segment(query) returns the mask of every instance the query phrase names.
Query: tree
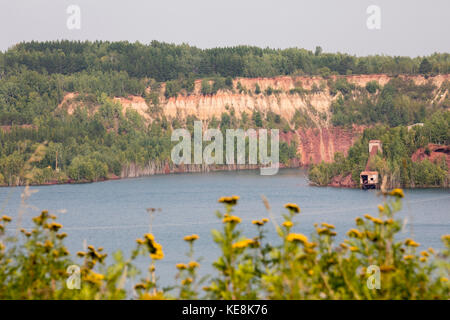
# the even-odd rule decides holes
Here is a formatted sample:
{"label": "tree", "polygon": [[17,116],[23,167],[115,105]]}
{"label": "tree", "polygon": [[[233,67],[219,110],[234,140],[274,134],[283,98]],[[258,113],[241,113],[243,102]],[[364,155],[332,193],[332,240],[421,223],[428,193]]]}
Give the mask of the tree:
{"label": "tree", "polygon": [[316,46],[314,55],[317,56],[319,56],[322,52],[322,48],[320,46]]}
{"label": "tree", "polygon": [[255,86],[255,94],[260,94],[261,92],[261,91],[260,87],[258,83],[256,83]]}
{"label": "tree", "polygon": [[210,80],[204,79],[201,84],[201,91],[203,95],[207,95],[211,94],[212,90],[212,88],[209,81]]}
{"label": "tree", "polygon": [[419,69],[419,73],[422,74],[427,74],[431,73],[432,69],[432,65],[431,64],[427,58],[424,58],[421,63]]}
{"label": "tree", "polygon": [[376,93],[376,91],[380,89],[380,87],[377,81],[371,81],[367,83],[365,87],[368,92],[372,94]]}
{"label": "tree", "polygon": [[259,111],[255,111],[254,113],[253,111],[252,119],[257,127],[261,127],[263,126],[261,114]]}

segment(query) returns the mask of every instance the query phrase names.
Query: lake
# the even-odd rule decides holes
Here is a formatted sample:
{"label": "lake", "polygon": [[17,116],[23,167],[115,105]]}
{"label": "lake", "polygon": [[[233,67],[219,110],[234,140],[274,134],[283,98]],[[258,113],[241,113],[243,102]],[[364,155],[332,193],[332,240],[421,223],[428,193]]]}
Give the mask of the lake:
{"label": "lake", "polygon": [[[108,254],[121,249],[127,258],[135,245],[135,240],[149,231],[149,215],[145,208],[161,208],[161,212],[154,213],[153,232],[157,241],[163,245],[165,259],[157,263],[157,272],[163,285],[174,285],[175,263],[187,262],[186,254],[187,246],[182,239],[185,235],[196,233],[201,237],[196,243],[196,254],[203,257],[201,270],[203,274],[211,272],[211,263],[218,255],[218,249],[213,242],[210,229],[221,228],[221,223],[215,216],[215,211],[224,207],[216,201],[221,196],[237,195],[241,197],[235,213],[243,219],[241,226],[246,236],[251,237],[255,235],[255,228],[250,221],[268,216],[260,195],[265,195],[269,201],[273,211],[280,223],[284,203],[295,202],[302,208],[294,230],[309,235],[314,231],[313,224],[323,222],[335,224],[339,241],[354,224],[354,218],[367,213],[377,215],[377,205],[383,201],[376,190],[342,189],[327,187],[313,187],[308,185],[307,172],[303,169],[281,169],[276,176],[261,176],[257,170],[230,172],[176,174],[84,184],[61,185],[30,187],[37,192],[28,197],[26,211],[23,217],[23,227],[31,227],[31,218],[45,209],[59,216],[58,221],[64,225],[63,230],[69,234],[66,243],[72,255],[83,248],[83,241],[94,246],[103,246]],[[412,237],[421,244],[421,248],[443,248],[440,237],[450,232],[450,191],[443,189],[415,189],[405,191],[403,209],[397,216],[406,222],[400,238]],[[21,204],[21,195],[24,187],[12,188],[0,188],[0,207],[4,214],[17,217]],[[278,241],[272,225],[268,224],[270,241]],[[149,264],[143,257],[136,263],[143,268]]]}

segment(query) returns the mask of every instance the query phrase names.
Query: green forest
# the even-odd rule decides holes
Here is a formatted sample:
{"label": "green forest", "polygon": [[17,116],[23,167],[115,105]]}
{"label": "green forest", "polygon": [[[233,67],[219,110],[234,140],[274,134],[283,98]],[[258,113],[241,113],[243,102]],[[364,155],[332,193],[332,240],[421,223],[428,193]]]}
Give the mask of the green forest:
{"label": "green forest", "polygon": [[[449,86],[447,82],[437,89],[430,83],[418,85],[394,76],[402,74],[431,76],[450,73],[450,54],[436,54],[424,58],[377,56],[359,57],[338,53],[324,53],[320,47],[313,51],[295,48],[281,50],[246,46],[208,49],[200,49],[192,46],[168,44],[154,41],[147,45],[127,42],[101,42],[54,41],[20,43],[0,54],[0,185],[9,185],[96,181],[119,175],[124,165],[132,163],[143,166],[149,163],[164,164],[169,161],[172,145],[170,138],[173,129],[183,127],[191,129],[196,117],[166,119],[160,111],[160,89],[165,82],[164,98],[193,93],[195,79],[202,79],[201,94],[210,95],[222,90],[269,95],[280,93],[277,89],[268,88],[262,92],[258,86],[252,92],[238,83],[235,87],[232,80],[238,77],[269,77],[283,75],[320,75],[326,80],[326,86],[308,91],[300,87],[291,90],[289,94],[313,94],[325,90],[338,97],[331,107],[331,123],[336,126],[367,125],[385,125],[386,134],[391,134],[388,127],[397,127],[430,120],[443,121],[447,131],[436,141],[423,133],[423,139],[412,146],[405,142],[411,148],[431,142],[448,144],[448,97],[438,103],[431,101],[436,90],[448,91]],[[292,119],[285,119],[272,112],[236,115],[231,107],[218,119],[212,118],[207,125],[224,130],[228,128],[277,128],[284,132],[315,125],[308,114],[299,109]],[[148,125],[136,111],[128,110],[125,114],[113,97],[124,97],[135,95],[144,97],[149,107],[149,112],[155,120]],[[382,87],[376,83],[370,83],[364,88],[354,86],[342,78],[331,80],[330,75],[370,74],[383,73],[394,77],[388,84]],[[78,92],[76,99],[86,107],[78,108],[70,115],[58,107],[67,92]],[[296,158],[296,142],[280,143],[280,162],[288,165],[290,159]],[[93,114],[88,108],[93,106],[99,107]],[[403,158],[414,151],[408,148],[408,153],[401,153]],[[398,155],[391,160],[398,164]],[[415,176],[410,171],[408,180]]]}

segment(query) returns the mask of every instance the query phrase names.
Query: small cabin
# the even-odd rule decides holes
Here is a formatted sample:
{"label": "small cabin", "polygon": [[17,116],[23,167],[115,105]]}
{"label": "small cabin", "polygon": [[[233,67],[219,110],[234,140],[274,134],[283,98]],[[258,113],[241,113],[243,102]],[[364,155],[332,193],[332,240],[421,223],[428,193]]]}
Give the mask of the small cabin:
{"label": "small cabin", "polygon": [[360,184],[363,189],[376,189],[378,186],[379,179],[377,171],[362,171],[360,174]]}

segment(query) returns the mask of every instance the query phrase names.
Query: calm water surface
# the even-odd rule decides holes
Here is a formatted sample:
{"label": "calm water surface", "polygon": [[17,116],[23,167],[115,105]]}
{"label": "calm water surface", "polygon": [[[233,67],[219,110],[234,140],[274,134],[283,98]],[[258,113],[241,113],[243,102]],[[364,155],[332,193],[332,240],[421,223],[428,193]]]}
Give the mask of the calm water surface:
{"label": "calm water surface", "polygon": [[[255,228],[251,224],[251,220],[269,216],[261,200],[261,195],[266,195],[276,216],[280,218],[285,203],[292,202],[298,203],[302,210],[294,230],[309,235],[313,230],[313,223],[327,222],[335,225],[339,236],[343,237],[346,231],[354,225],[354,218],[365,213],[377,214],[377,204],[382,202],[376,191],[312,187],[308,185],[305,171],[300,169],[284,169],[274,176],[260,176],[258,171],[249,171],[197,174],[179,174],[102,182],[87,184],[32,187],[36,192],[27,201],[28,207],[23,218],[23,227],[30,227],[31,218],[41,210],[46,209],[59,215],[58,221],[64,225],[63,230],[69,234],[66,242],[72,254],[83,249],[83,241],[96,246],[103,246],[108,254],[121,249],[127,257],[135,245],[135,239],[149,231],[149,215],[145,208],[162,208],[161,212],[155,214],[153,228],[156,240],[162,244],[166,258],[157,265],[160,282],[164,285],[171,285],[176,271],[174,264],[186,261],[187,246],[182,240],[183,236],[194,233],[201,237],[196,244],[196,254],[203,257],[202,273],[211,273],[211,262],[218,256],[218,249],[212,241],[210,229],[222,227],[214,212],[223,207],[216,202],[220,196],[237,195],[241,197],[236,213],[242,218],[244,234],[249,237],[254,235]],[[450,233],[450,191],[442,189],[407,190],[402,211],[397,215],[406,221],[406,226],[400,237],[412,236],[424,247],[443,248],[440,239],[441,235]],[[24,188],[0,188],[0,206],[4,214],[17,217],[21,204],[21,194]],[[269,240],[278,241],[270,224]],[[148,266],[148,262],[141,259],[137,262],[140,267]]]}

